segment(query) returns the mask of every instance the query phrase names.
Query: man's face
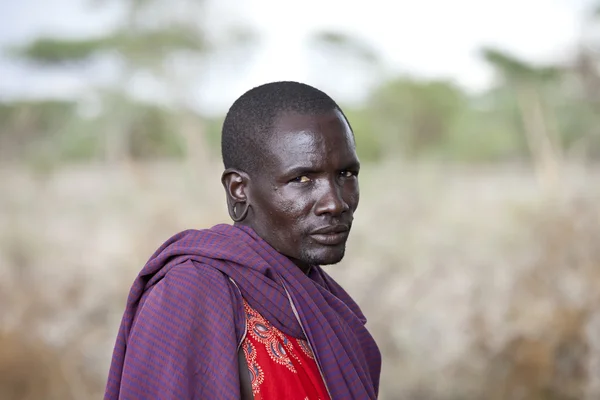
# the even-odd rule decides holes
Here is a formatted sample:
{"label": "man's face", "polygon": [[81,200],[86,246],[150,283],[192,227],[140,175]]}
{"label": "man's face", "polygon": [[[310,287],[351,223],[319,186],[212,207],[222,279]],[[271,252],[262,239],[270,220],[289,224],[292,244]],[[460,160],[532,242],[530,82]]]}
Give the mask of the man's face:
{"label": "man's face", "polygon": [[248,190],[252,214],[249,223],[258,234],[279,252],[289,257],[302,268],[316,264],[323,265],[337,263],[343,258],[347,239],[351,228],[354,212],[359,204],[359,190],[358,179],[359,163],[351,130],[340,111],[336,110],[318,115],[305,115],[294,113],[283,113],[276,121],[273,132],[266,140],[260,156],[265,157],[264,168],[252,175]]}

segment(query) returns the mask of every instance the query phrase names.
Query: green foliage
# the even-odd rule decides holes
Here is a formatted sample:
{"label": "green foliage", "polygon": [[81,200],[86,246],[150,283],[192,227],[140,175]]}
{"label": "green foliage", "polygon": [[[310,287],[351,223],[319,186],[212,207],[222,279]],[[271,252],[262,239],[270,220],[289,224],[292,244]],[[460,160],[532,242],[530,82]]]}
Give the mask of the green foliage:
{"label": "green foliage", "polygon": [[[404,78],[399,78],[378,87],[370,98],[364,118],[368,119],[368,123],[363,122],[364,129],[369,129],[372,135],[376,135],[379,149],[377,152],[383,156],[389,156],[394,157],[400,154],[411,156],[426,154],[432,150],[451,135],[461,114],[468,108],[467,97],[457,88],[449,83],[438,81],[427,82]],[[369,152],[375,154],[373,149]]]}
{"label": "green foliage", "polygon": [[184,153],[184,144],[181,137],[177,133],[176,114],[167,112],[155,106],[150,105],[146,105],[138,108],[130,122],[129,130],[131,130],[129,147],[131,157],[139,159],[142,158],[164,158],[181,157]]}
{"label": "green foliage", "polygon": [[182,27],[169,26],[171,27],[146,29],[133,31],[125,29],[115,32],[107,40],[111,48],[120,54],[126,56],[131,61],[151,64],[159,60],[163,60],[173,53],[180,51],[203,52],[208,50],[208,43],[196,31]]}
{"label": "green foliage", "polygon": [[128,61],[142,62],[151,64],[157,60],[162,60],[175,51],[193,51],[197,52],[206,51],[208,44],[195,31],[181,27],[154,28],[134,31],[127,29],[120,30],[110,33],[105,37],[90,39],[71,39],[45,38],[37,39],[26,45],[12,49],[12,55],[43,65],[61,65],[69,63],[87,61],[97,54],[104,52],[115,52],[126,57]]}
{"label": "green foliage", "polygon": [[[69,101],[55,100],[48,100],[28,101],[22,100],[13,102],[0,102],[0,119],[5,127],[6,124],[29,124],[37,127],[44,126],[52,126],[63,121],[66,118],[74,111],[75,103]],[[5,131],[1,128],[0,135]]]}
{"label": "green foliage", "polygon": [[[67,64],[87,62],[108,55],[116,55],[121,59],[120,68],[116,81],[106,87],[90,87],[88,92],[99,104],[100,114],[92,118],[85,118],[73,111],[68,118],[61,118],[54,124],[44,120],[44,112],[37,113],[39,106],[33,111],[34,115],[24,128],[12,120],[1,129],[9,139],[4,139],[6,152],[13,158],[21,156],[36,159],[60,159],[69,160],[96,159],[117,160],[126,158],[179,157],[185,154],[185,145],[194,127],[184,127],[183,111],[176,107],[186,102],[185,83],[189,77],[183,77],[180,69],[174,74],[174,58],[183,55],[196,66],[207,54],[217,50],[248,44],[255,37],[242,27],[225,31],[221,41],[208,40],[205,27],[196,12],[202,9],[202,1],[185,1],[173,6],[162,1],[148,0],[130,0],[125,3],[124,12],[113,30],[101,37],[78,39],[43,37],[11,50],[11,55],[37,64],[42,67],[61,67]],[[150,72],[150,76],[165,89],[171,109],[133,101],[127,90],[132,77],[141,72]],[[13,104],[20,114],[28,110],[19,104]],[[204,131],[195,120],[199,132]],[[107,5],[103,0],[98,5]]]}
{"label": "green foliage", "polygon": [[221,137],[221,131],[224,118],[204,118],[205,135],[206,143],[213,152],[220,155]]}
{"label": "green foliage", "polygon": [[500,72],[508,82],[516,81],[523,82],[543,82],[557,79],[561,75],[561,70],[555,66],[545,66],[539,67],[533,66],[503,51],[492,48],[484,48],[482,51],[483,58]]}
{"label": "green foliage", "polygon": [[438,146],[435,153],[437,157],[453,161],[476,162],[494,162],[510,160],[519,155],[521,145],[520,136],[513,130],[507,128],[504,120],[493,112],[476,110],[471,110],[464,113],[456,120],[454,129]]}
{"label": "green foliage", "polygon": [[34,160],[45,165],[53,160],[78,161],[103,159],[106,151],[106,138],[110,133],[111,126],[121,129],[126,140],[124,144],[127,157],[135,159],[181,157],[184,153],[184,143],[177,131],[179,114],[155,105],[136,102],[129,99],[123,99],[119,106],[126,110],[126,118],[122,120],[115,119],[116,115],[101,114],[94,117],[85,117],[78,114],[75,103],[46,101],[37,102],[33,101],[10,104],[0,104],[0,119],[4,122],[0,128],[0,146],[2,158],[16,160],[21,159]]}
{"label": "green foliage", "polygon": [[[184,54],[199,57],[224,49],[239,48],[253,42],[255,36],[243,27],[225,30],[221,38],[208,37],[204,28],[190,13],[170,12],[169,6],[157,0],[129,0],[123,22],[103,37],[78,39],[42,38],[12,49],[11,55],[34,62],[43,67],[87,62],[108,53],[120,55],[123,69],[117,81],[107,87],[90,87],[90,93],[98,102],[98,114],[91,117],[78,113],[78,101],[20,101],[0,104],[0,156],[4,159],[31,159],[43,166],[62,160],[108,160],[183,157],[188,151],[185,146],[206,145],[214,155],[219,153],[222,117],[211,118],[191,114],[180,107],[187,102],[186,84],[189,77],[169,73],[174,57]],[[579,73],[554,65],[536,66],[496,48],[483,48],[480,55],[498,72],[498,84],[482,95],[472,96],[451,82],[399,76],[382,81],[370,94],[363,105],[343,108],[354,130],[359,156],[363,162],[375,162],[392,158],[430,158],[466,162],[483,162],[521,159],[532,156],[529,140],[539,131],[558,136],[557,142],[568,152],[572,149],[589,157],[600,158],[600,120],[594,82],[600,82],[595,66]],[[379,71],[379,57],[372,47],[355,37],[339,31],[322,31],[311,36],[308,43],[339,60],[343,59]],[[149,72],[165,89],[171,103],[166,107],[141,102],[131,98],[126,87],[131,77],[140,71]],[[184,1],[186,7],[197,7],[199,3]],[[147,23],[150,14],[153,22]]]}
{"label": "green foliage", "polygon": [[62,128],[75,112],[76,105],[71,102],[52,100],[42,100],[38,101],[21,101],[0,103],[0,148],[0,159],[12,159],[23,157],[31,148],[41,146],[51,142],[56,133]]}
{"label": "green foliage", "polygon": [[77,40],[77,39],[39,38],[24,46],[12,49],[11,53],[15,56],[44,65],[53,65],[87,61],[99,51],[106,49],[108,43],[106,38],[84,39]]}
{"label": "green foliage", "polygon": [[600,143],[599,116],[595,107],[587,102],[581,101],[574,101],[557,106],[558,112],[562,117],[558,120],[558,127],[562,133],[561,138],[563,146],[567,149],[570,149],[579,156],[586,158],[600,159]]}
{"label": "green foliage", "polygon": [[331,53],[331,52],[352,57],[354,59],[373,65],[379,61],[379,57],[372,47],[352,35],[336,31],[322,31],[314,34],[310,37],[309,42],[311,46],[322,49],[326,52]]}
{"label": "green foliage", "polygon": [[374,162],[382,159],[384,146],[383,145],[380,137],[376,131],[372,129],[372,124],[367,111],[363,109],[359,109],[344,107],[344,112],[353,130],[355,138],[359,159],[363,162]]}
{"label": "green foliage", "polygon": [[[514,88],[510,86],[502,86],[477,97],[469,96],[451,83],[440,81],[422,81],[402,77],[384,83],[374,91],[363,107],[343,107],[355,133],[359,156],[363,162],[375,162],[388,158],[407,158],[424,157],[463,162],[490,162],[521,159],[529,156]],[[135,159],[180,157],[186,154],[186,143],[180,134],[182,117],[178,111],[135,101],[117,93],[111,96],[105,95],[105,104],[111,105],[92,118],[79,115],[76,103],[55,101],[21,102],[0,104],[0,148],[4,159],[38,159],[46,163],[50,160],[81,160],[104,159],[109,135],[122,136],[123,156]],[[598,117],[594,107],[581,98],[566,97],[557,86],[545,86],[541,92],[552,117],[560,136],[560,142],[567,150],[571,148],[589,157],[600,158],[600,142],[597,135]],[[222,118],[200,118],[205,123],[197,128],[205,144],[215,156],[219,153]]]}

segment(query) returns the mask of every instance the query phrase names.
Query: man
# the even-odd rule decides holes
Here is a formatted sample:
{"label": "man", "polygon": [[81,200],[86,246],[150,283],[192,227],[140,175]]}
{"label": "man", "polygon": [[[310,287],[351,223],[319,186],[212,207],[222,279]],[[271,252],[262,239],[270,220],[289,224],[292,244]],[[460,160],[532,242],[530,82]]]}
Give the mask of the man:
{"label": "man", "polygon": [[222,153],[225,169],[222,180],[233,225],[218,225],[210,229],[184,231],[171,238],[156,251],[133,284],[117,340],[104,399],[297,399],[301,400],[376,399],[378,392],[381,357],[375,342],[365,327],[366,320],[353,300],[319,265],[336,264],[344,257],[345,247],[359,199],[358,175],[359,165],[352,131],[339,106],[326,94],[310,86],[294,82],[274,82],[254,88],[235,101],[223,122]]}

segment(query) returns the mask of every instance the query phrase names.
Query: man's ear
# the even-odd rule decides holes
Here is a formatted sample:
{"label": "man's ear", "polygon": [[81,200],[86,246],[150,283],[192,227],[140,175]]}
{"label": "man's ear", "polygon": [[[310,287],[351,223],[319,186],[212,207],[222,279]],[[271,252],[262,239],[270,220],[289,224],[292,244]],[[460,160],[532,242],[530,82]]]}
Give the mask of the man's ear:
{"label": "man's ear", "polygon": [[226,192],[228,203],[243,203],[247,202],[247,188],[249,177],[245,172],[232,168],[228,168],[223,172],[221,180],[223,186]]}

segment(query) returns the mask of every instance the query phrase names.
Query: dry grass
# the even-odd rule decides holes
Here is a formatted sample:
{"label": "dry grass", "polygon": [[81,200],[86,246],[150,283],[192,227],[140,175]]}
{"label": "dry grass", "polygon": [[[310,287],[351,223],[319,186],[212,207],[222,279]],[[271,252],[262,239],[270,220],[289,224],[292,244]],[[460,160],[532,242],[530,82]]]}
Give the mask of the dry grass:
{"label": "dry grass", "polygon": [[[382,348],[385,360],[382,388],[383,399],[493,399],[600,399],[600,381],[592,372],[600,367],[600,311],[596,311],[600,293],[600,198],[599,172],[572,168],[560,196],[550,198],[537,191],[533,175],[517,167],[498,167],[477,171],[439,166],[389,164],[365,169],[362,174],[362,198],[347,256],[342,264],[329,269],[359,301],[370,319],[369,323]],[[4,167],[0,174],[0,303],[10,305],[0,309],[0,398],[8,400],[35,399],[88,399],[101,397],[114,339],[131,281],[154,249],[173,232],[190,227],[204,227],[227,220],[217,167],[193,174],[182,165],[154,164],[107,169],[100,166],[69,167],[46,174],[30,174],[21,167]]]}

